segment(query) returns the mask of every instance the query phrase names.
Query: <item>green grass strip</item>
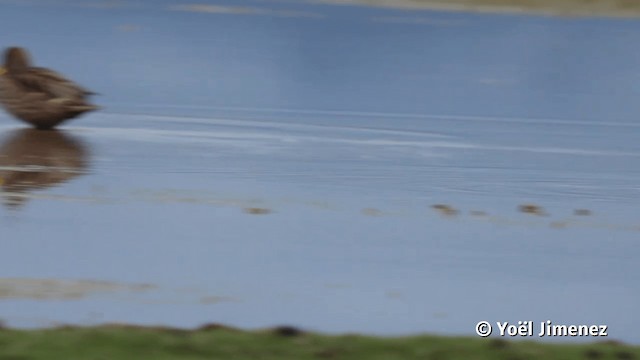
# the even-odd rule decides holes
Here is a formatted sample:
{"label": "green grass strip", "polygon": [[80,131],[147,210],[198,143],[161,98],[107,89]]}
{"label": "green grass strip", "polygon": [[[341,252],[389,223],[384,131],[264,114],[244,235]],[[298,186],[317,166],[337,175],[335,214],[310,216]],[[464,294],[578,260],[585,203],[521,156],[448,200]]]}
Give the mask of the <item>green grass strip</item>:
{"label": "green grass strip", "polygon": [[328,335],[300,332],[292,328],[280,328],[256,331],[243,331],[220,326],[209,326],[196,330],[183,330],[167,328],[110,325],[94,327],[67,327],[39,330],[0,329],[0,360],[71,360],[78,359],[131,360],[196,359],[271,359],[275,360],[334,359],[398,360],[419,359],[501,360],[538,359],[640,359],[640,348],[609,341],[585,344],[561,344],[526,341],[509,341],[493,338],[453,337],[423,335],[407,337],[374,337],[358,335]]}

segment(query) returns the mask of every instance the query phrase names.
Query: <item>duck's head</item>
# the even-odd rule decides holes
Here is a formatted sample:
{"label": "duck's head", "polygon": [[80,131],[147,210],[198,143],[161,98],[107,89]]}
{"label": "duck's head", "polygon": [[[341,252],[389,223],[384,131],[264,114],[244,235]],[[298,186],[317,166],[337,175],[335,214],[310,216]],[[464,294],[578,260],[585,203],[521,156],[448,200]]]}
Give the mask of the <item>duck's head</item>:
{"label": "duck's head", "polygon": [[29,55],[25,49],[17,47],[10,47],[5,52],[5,60],[4,69],[7,71],[19,71],[27,68],[30,66],[30,62]]}

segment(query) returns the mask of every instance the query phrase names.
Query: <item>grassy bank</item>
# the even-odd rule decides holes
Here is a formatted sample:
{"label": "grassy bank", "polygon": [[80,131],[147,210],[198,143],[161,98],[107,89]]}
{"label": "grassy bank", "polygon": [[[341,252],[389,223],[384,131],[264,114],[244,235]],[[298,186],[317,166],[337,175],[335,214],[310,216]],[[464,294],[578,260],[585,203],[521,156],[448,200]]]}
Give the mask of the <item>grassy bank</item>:
{"label": "grassy bank", "polygon": [[407,9],[469,10],[485,12],[500,12],[515,13],[524,11],[529,12],[554,15],[587,16],[634,17],[640,17],[640,1],[636,0],[313,0],[317,3],[352,5],[363,5]]}
{"label": "grassy bank", "polygon": [[632,347],[612,342],[604,342],[578,345],[556,344],[545,344],[537,342],[507,341],[497,339],[421,336],[398,338],[379,338],[354,335],[330,336],[299,332],[291,327],[260,331],[243,331],[211,325],[192,331],[162,328],[150,328],[127,326],[67,327],[43,330],[22,330],[0,329],[0,359],[10,360],[43,359],[49,360],[100,359],[118,360],[123,359],[272,359],[276,360],[297,359],[404,359],[511,359],[640,359],[640,347]]}

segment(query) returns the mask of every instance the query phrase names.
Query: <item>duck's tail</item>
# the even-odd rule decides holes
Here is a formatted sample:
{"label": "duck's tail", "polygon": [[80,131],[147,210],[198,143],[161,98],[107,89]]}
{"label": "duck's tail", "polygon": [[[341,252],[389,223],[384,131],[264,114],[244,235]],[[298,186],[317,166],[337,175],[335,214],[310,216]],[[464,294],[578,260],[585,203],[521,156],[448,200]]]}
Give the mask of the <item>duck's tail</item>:
{"label": "duck's tail", "polygon": [[73,105],[68,108],[73,111],[82,112],[95,111],[101,109],[101,107],[96,105],[88,104],[81,104],[77,105]]}

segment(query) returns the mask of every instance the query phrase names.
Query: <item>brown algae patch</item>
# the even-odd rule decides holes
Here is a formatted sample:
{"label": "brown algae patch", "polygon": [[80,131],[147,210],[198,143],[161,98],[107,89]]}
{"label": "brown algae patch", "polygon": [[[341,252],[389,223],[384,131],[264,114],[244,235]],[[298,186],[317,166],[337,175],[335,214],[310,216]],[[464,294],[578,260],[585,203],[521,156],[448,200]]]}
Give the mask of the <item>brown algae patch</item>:
{"label": "brown algae patch", "polygon": [[458,214],[458,210],[448,205],[444,204],[436,204],[431,206],[431,207],[442,215],[447,216],[454,216]]}
{"label": "brown algae patch", "polygon": [[401,292],[393,290],[390,290],[385,292],[385,296],[390,299],[401,299],[403,298],[403,294]]}
{"label": "brown algae patch", "polygon": [[257,215],[262,215],[269,214],[273,212],[273,210],[267,208],[249,207],[248,208],[244,208],[243,210],[246,214]]}
{"label": "brown algae patch", "polygon": [[325,288],[334,289],[342,289],[351,288],[352,286],[352,285],[344,283],[325,283],[324,286]]}
{"label": "brown algae patch", "polygon": [[488,213],[484,211],[477,210],[473,210],[469,212],[470,215],[476,217],[487,217],[488,215]]}
{"label": "brown algae patch", "polygon": [[537,205],[533,204],[523,204],[518,207],[519,211],[526,214],[541,216],[547,215],[543,208]]}
{"label": "brown algae patch", "polygon": [[155,289],[155,285],[145,284],[121,284],[113,282],[89,280],[70,280],[48,279],[16,278],[0,278],[0,300],[5,299],[25,299],[48,300],[68,300],[84,298],[91,295],[124,292],[142,292]]}
{"label": "brown algae patch", "polygon": [[612,0],[608,1],[580,0],[523,0],[519,1],[513,0],[314,0],[318,2],[339,5],[358,5],[393,8],[409,10],[423,10],[427,9],[449,11],[471,11],[495,13],[526,13],[548,15],[575,16],[636,17],[640,16],[640,2],[633,0]]}
{"label": "brown algae patch", "polygon": [[550,227],[557,229],[564,229],[568,227],[569,225],[570,224],[566,221],[555,221],[550,223]]}
{"label": "brown algae patch", "polygon": [[241,301],[240,300],[232,297],[222,296],[206,296],[199,299],[199,303],[205,305],[209,305],[228,302],[232,302],[236,303]]}
{"label": "brown algae patch", "polygon": [[365,208],[361,210],[361,213],[366,216],[378,217],[383,215],[383,213],[381,210],[374,208]]}

